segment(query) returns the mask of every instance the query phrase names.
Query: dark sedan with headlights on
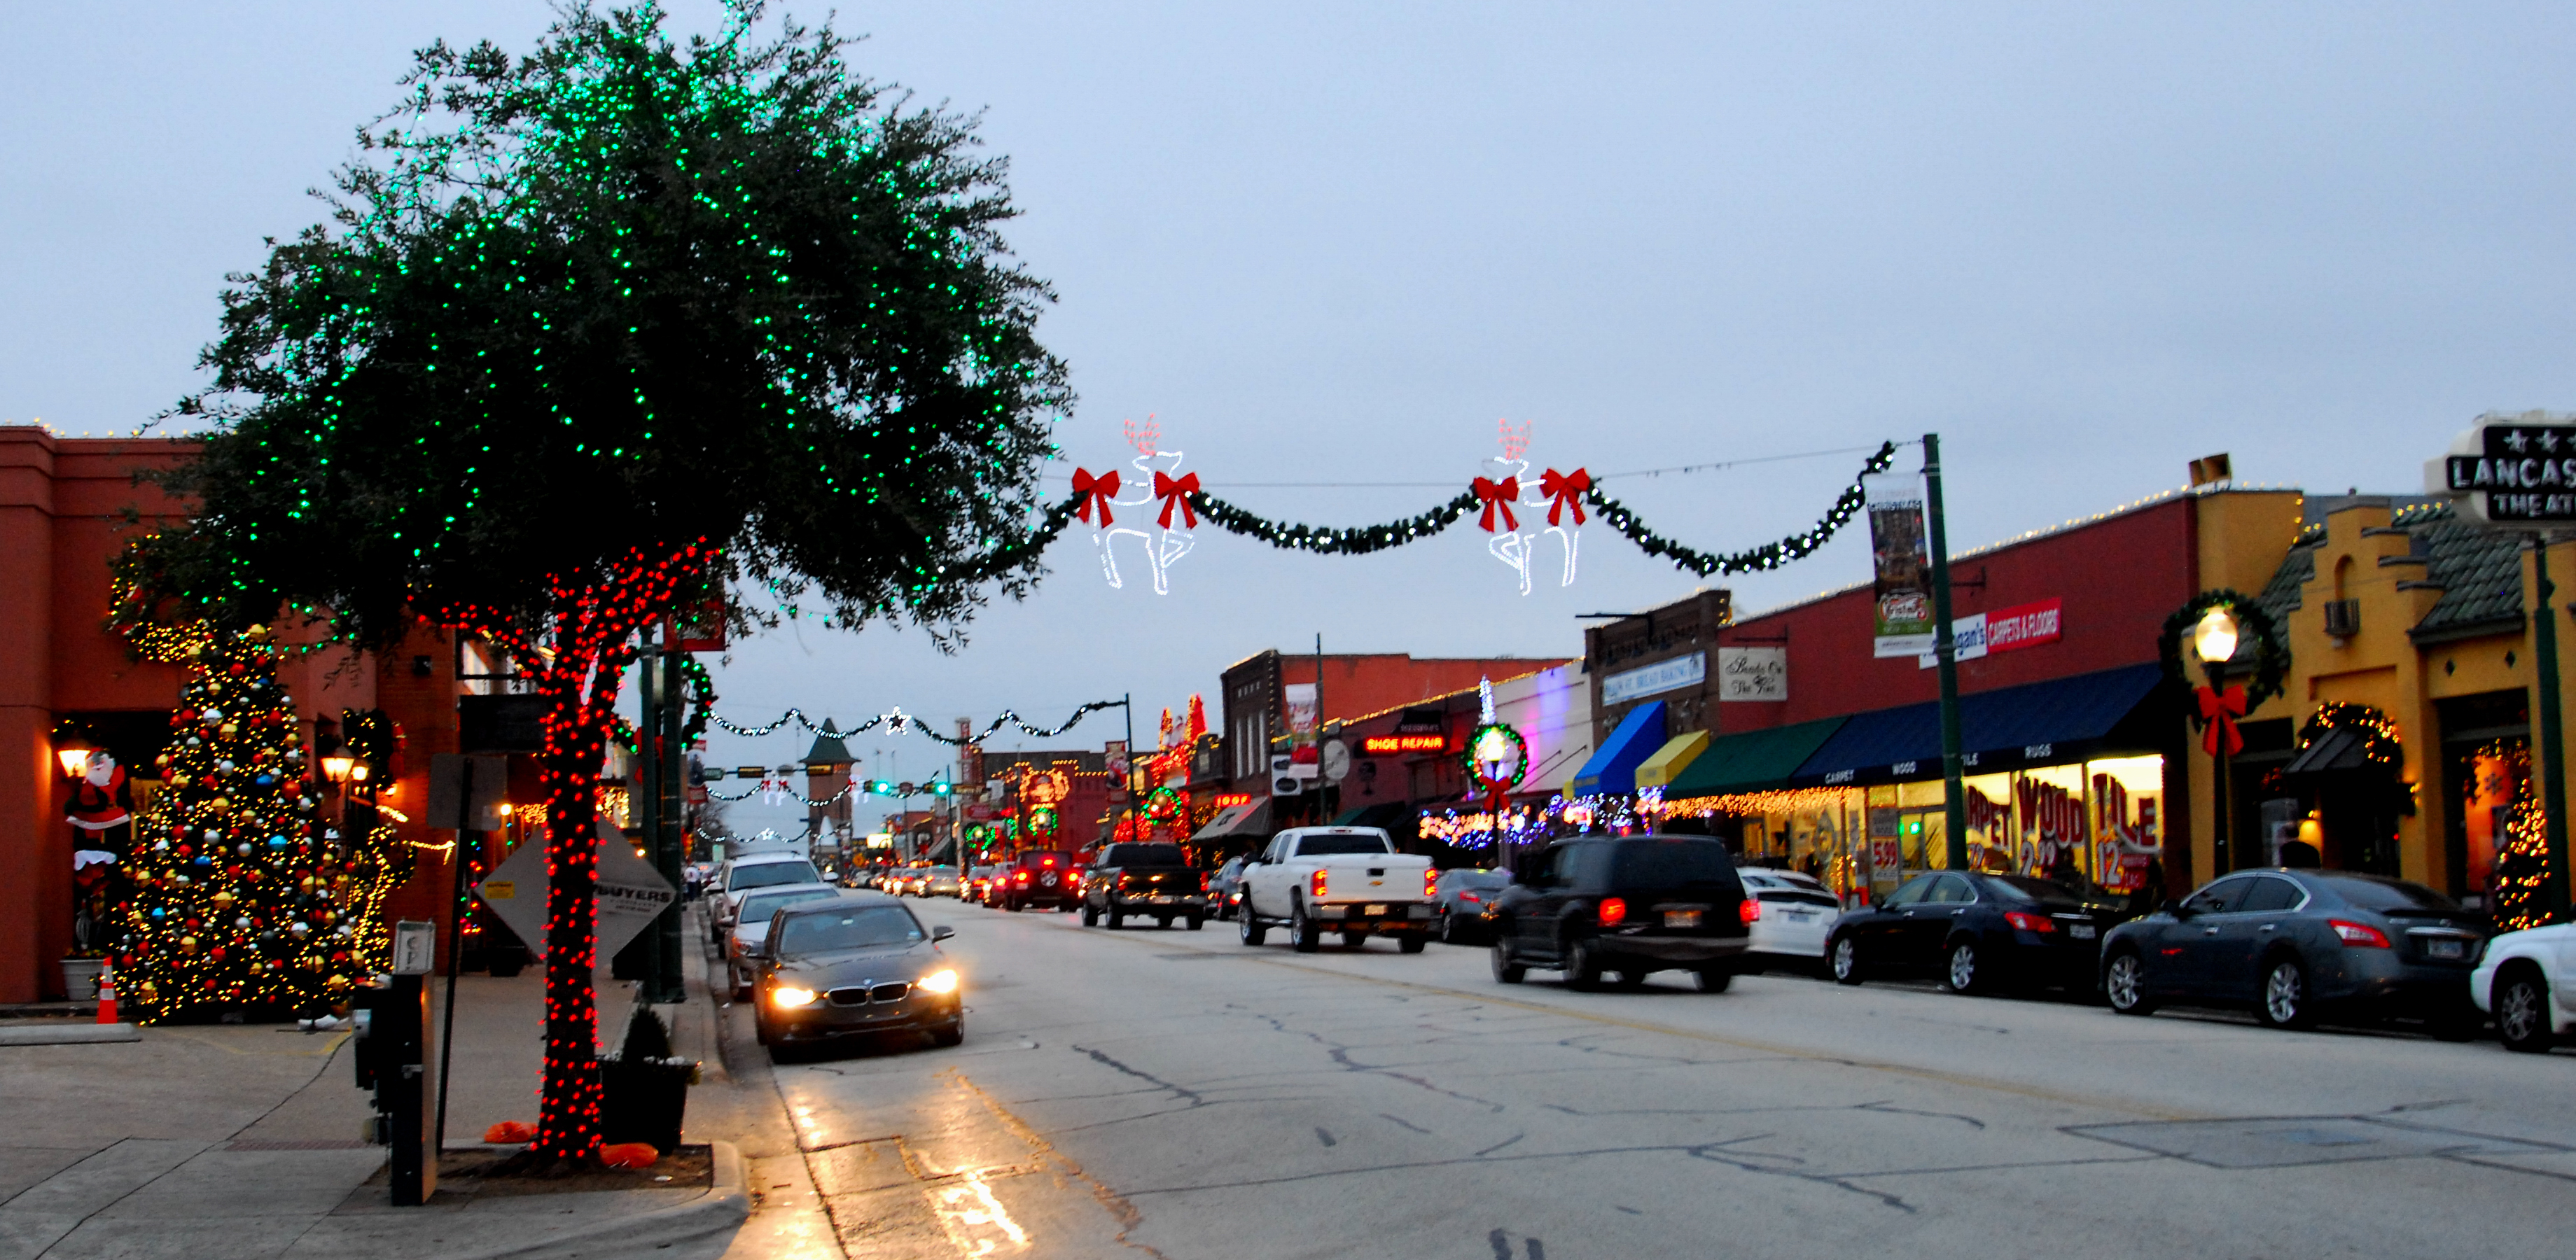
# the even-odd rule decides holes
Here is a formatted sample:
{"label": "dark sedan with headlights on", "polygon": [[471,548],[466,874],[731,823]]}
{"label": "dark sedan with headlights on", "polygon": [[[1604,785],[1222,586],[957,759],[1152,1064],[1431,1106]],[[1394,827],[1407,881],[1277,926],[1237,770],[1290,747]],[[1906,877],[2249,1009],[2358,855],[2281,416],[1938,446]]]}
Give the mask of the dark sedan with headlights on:
{"label": "dark sedan with headlights on", "polygon": [[2145,1016],[2162,1004],[2249,1008],[2268,1026],[2296,1029],[2327,1019],[2412,1018],[2438,1037],[2466,1040],[2483,1024],[2468,987],[2489,931],[2485,917],[2422,885],[2383,876],[2312,869],[2267,869],[2230,873],[2183,899],[2113,931],[2105,942],[2102,966],[2103,993],[2116,1012]]}
{"label": "dark sedan with headlights on", "polygon": [[1836,980],[1852,985],[1877,976],[1930,974],[1955,993],[1976,994],[2004,988],[2061,987],[2091,991],[2103,936],[2124,917],[2120,904],[2108,898],[2093,898],[2063,883],[2034,877],[1963,872],[1929,872],[1906,882],[1873,908],[1846,914],[1837,922],[1825,955]]}
{"label": "dark sedan with headlights on", "polygon": [[950,927],[925,928],[907,906],[886,897],[856,896],[832,902],[780,908],[759,950],[754,1015],[758,1041],[776,1054],[790,1046],[815,1044],[842,1038],[901,1033],[926,1033],[936,1046],[955,1046],[964,1039],[962,982],[958,971],[935,943],[954,935]]}

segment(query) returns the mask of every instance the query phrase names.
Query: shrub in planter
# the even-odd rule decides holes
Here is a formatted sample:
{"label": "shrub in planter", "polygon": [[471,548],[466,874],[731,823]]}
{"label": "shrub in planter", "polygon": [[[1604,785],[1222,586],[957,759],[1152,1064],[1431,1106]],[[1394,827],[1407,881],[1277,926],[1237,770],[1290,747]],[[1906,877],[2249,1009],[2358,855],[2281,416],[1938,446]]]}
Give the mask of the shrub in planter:
{"label": "shrub in planter", "polygon": [[680,1144],[688,1088],[699,1080],[696,1061],[672,1056],[666,1027],[647,1005],[637,1003],[620,1050],[601,1057],[599,1064],[602,1086],[602,1138],[604,1143],[647,1142],[666,1155]]}

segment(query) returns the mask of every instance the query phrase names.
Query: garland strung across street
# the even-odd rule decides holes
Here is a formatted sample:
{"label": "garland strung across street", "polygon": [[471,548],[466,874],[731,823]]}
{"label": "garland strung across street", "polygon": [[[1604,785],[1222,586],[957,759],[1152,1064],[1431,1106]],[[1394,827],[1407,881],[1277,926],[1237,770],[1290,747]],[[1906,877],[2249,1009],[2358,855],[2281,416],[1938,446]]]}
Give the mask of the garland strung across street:
{"label": "garland strung across street", "polygon": [[[980,733],[960,737],[944,735],[922,719],[896,708],[851,727],[834,729],[828,733],[842,736],[863,733],[883,727],[890,733],[915,732],[954,747],[983,742],[1007,724],[1034,738],[1051,738],[1063,734],[1092,713],[1108,708],[1121,707],[1124,701],[1098,701],[1081,704],[1062,724],[1048,729],[1033,725],[1007,708]],[[755,738],[772,734],[792,722],[809,732],[822,734],[826,730],[796,708],[789,708],[778,720],[759,726],[744,726],[710,712],[711,721],[729,734]]]}
{"label": "garland strung across street", "polygon": [[1090,524],[1105,577],[1114,588],[1125,585],[1118,561],[1119,539],[1134,538],[1158,593],[1168,592],[1168,570],[1192,551],[1200,522],[1283,549],[1335,555],[1366,555],[1437,536],[1472,515],[1495,557],[1517,571],[1523,594],[1529,593],[1539,537],[1552,534],[1563,540],[1562,586],[1575,580],[1579,529],[1593,513],[1643,551],[1702,577],[1776,569],[1815,552],[1860,513],[1865,500],[1862,479],[1890,467],[1897,445],[1884,442],[1812,528],[1747,550],[1727,553],[1702,552],[1654,531],[1633,509],[1603,493],[1587,469],[1545,469],[1533,480],[1525,459],[1529,426],[1503,426],[1502,457],[1485,461],[1490,475],[1474,477],[1465,491],[1419,514],[1388,523],[1350,527],[1319,526],[1267,518],[1206,492],[1195,473],[1182,473],[1183,453],[1161,449],[1159,427],[1128,425],[1133,472],[1074,470],[1072,497],[1051,507],[1015,557],[1046,545],[1076,518]]}

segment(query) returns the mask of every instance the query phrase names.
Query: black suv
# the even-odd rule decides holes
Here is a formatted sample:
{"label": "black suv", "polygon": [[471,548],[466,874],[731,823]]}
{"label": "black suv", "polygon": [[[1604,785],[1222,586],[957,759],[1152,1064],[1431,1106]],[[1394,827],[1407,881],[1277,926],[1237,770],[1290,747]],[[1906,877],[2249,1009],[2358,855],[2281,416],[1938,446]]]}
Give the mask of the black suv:
{"label": "black suv", "polygon": [[1121,842],[1108,845],[1081,879],[1083,925],[1094,926],[1104,915],[1111,929],[1121,928],[1127,916],[1155,918],[1161,927],[1169,928],[1177,917],[1192,930],[1200,929],[1207,913],[1202,874],[1190,866],[1180,846],[1168,843]]}
{"label": "black suv", "polygon": [[1534,858],[1522,879],[1493,901],[1492,973],[1501,984],[1520,984],[1530,966],[1561,970],[1568,988],[1587,991],[1599,987],[1605,973],[1615,973],[1622,987],[1639,987],[1656,970],[1691,970],[1702,992],[1726,990],[1748,943],[1749,902],[1725,844],[1707,836],[1647,835],[1621,838],[1588,837],[1559,842]]}

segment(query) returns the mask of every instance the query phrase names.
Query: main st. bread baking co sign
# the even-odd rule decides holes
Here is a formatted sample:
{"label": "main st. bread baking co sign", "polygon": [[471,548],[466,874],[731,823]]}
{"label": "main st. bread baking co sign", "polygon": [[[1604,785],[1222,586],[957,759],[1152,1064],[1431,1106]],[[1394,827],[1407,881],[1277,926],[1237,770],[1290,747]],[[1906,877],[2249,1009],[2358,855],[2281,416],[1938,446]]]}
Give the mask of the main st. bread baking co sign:
{"label": "main st. bread baking co sign", "polygon": [[2576,423],[2554,415],[2543,421],[2536,415],[2519,419],[2502,417],[2483,420],[2457,437],[2446,456],[2426,464],[2427,492],[2451,497],[2463,519],[2499,524],[2576,522]]}

